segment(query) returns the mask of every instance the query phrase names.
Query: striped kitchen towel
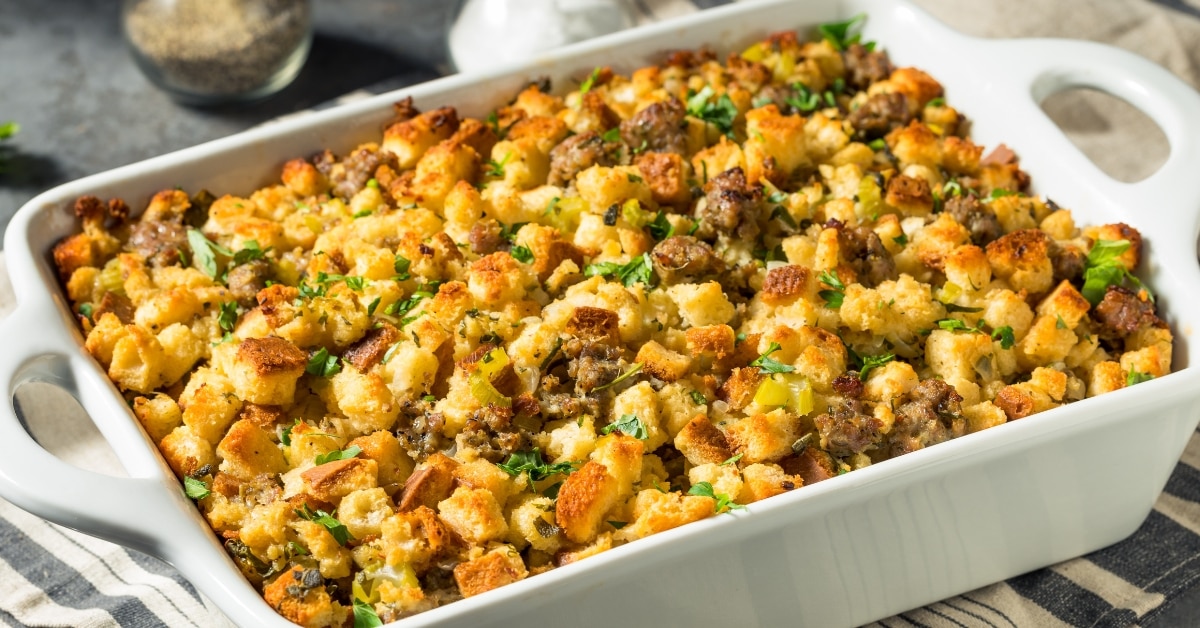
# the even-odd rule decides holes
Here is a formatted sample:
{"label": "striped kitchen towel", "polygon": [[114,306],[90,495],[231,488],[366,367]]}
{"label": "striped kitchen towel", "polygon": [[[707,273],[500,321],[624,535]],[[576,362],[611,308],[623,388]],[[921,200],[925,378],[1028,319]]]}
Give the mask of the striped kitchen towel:
{"label": "striped kitchen towel", "polygon": [[[1182,459],[1145,523],[1127,540],[1100,551],[876,622],[876,626],[966,627],[1200,625],[1200,609],[1200,464],[1200,435],[1192,436]],[[12,626],[115,627],[220,627],[232,624],[171,567],[145,555],[50,524],[0,500],[0,623]],[[958,29],[984,36],[1069,36],[1105,41],[1128,47],[1167,67],[1195,85],[1200,83],[1200,9],[1194,0],[1121,0],[1042,3],[1031,0],[977,0],[968,6],[948,0],[916,0]],[[90,470],[123,476],[123,470],[89,419],[70,398],[44,390],[22,391],[17,402],[40,443],[63,459]],[[1129,149],[1105,155],[1103,137],[1110,121],[1101,105],[1083,104],[1074,113],[1100,115],[1100,122],[1066,128],[1073,139],[1109,171],[1134,178],[1156,158]],[[721,4],[725,0],[629,0],[642,24]],[[0,317],[11,310],[12,294],[0,253]]]}

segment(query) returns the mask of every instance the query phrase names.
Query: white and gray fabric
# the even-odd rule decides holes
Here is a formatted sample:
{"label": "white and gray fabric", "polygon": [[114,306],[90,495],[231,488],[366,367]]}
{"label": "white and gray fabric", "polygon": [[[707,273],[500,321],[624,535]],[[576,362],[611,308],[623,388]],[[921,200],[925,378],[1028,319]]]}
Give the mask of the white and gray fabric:
{"label": "white and gray fabric", "polygon": [[[1112,547],[877,622],[879,626],[979,627],[1184,625],[1200,623],[1200,618],[1181,615],[1179,610],[1200,607],[1200,433],[1194,435],[1150,516],[1132,537]],[[231,623],[174,570],[156,559],[53,525],[0,500],[0,623],[17,626],[110,627],[219,627]],[[1032,0],[978,0],[968,3],[945,0],[916,0],[935,15],[966,33],[990,37],[1057,36],[1103,41],[1130,49],[1168,68],[1195,86],[1200,84],[1200,0],[1122,0],[1047,2]],[[1120,101],[1073,93],[1044,106],[1069,136],[1107,172],[1120,179],[1135,180],[1150,174],[1167,156],[1167,142],[1155,125]],[[98,432],[74,402],[42,389],[17,395],[22,411],[39,441],[61,458],[85,468],[120,476],[124,472]],[[721,0],[629,0],[643,24],[726,3]],[[12,294],[0,254],[0,317],[12,309]]]}

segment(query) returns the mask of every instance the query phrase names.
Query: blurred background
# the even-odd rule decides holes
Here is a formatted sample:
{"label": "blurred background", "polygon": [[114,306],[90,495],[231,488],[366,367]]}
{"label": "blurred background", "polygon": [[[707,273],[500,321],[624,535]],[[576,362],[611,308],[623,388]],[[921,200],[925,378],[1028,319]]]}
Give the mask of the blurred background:
{"label": "blurred background", "polygon": [[[460,3],[452,0],[312,0],[313,41],[308,59],[295,81],[273,97],[253,104],[207,108],[183,107],[149,82],[133,62],[122,35],[118,0],[1,0],[0,13],[0,122],[17,121],[21,132],[1,144],[6,168],[0,175],[0,231],[18,208],[38,193],[61,183],[234,133],[280,116],[331,105],[346,94],[383,93],[451,72],[445,36]],[[953,27],[971,34],[1004,37],[1054,36],[1097,39],[1133,50],[1190,80],[1200,67],[1200,0],[1060,0],[1049,4],[1030,0],[916,0],[922,6]],[[1151,173],[1166,156],[1167,144],[1158,127],[1119,100],[1096,94],[1064,94],[1051,98],[1044,107],[1102,167],[1124,179],[1139,179]],[[642,22],[723,4],[728,0],[627,0],[635,19]],[[1133,142],[1153,148],[1129,155],[1119,148]]]}

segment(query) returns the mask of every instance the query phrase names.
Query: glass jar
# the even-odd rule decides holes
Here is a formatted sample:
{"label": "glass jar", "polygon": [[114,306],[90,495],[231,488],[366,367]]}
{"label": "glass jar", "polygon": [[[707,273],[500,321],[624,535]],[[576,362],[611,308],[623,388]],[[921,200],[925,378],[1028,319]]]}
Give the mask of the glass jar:
{"label": "glass jar", "polygon": [[460,0],[455,20],[448,33],[448,44],[452,62],[458,71],[471,71],[528,58],[538,53],[576,42],[625,29],[634,24],[634,17],[625,0]]}
{"label": "glass jar", "polygon": [[295,78],[306,60],[312,39],[311,9],[308,0],[124,0],[122,12],[123,31],[136,62],[150,80],[180,102],[198,105],[210,105],[257,100],[279,91]]}

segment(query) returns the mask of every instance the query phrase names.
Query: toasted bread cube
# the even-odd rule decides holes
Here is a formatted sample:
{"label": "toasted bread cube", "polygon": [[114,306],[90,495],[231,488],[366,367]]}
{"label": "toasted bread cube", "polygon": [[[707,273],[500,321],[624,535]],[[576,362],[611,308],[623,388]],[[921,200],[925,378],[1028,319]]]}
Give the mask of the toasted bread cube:
{"label": "toasted bread cube", "polygon": [[737,499],[738,503],[746,504],[751,503],[793,490],[803,485],[803,479],[797,475],[789,475],[780,466],[773,464],[750,464],[742,471],[743,481],[743,487]]}
{"label": "toasted bread cube", "polygon": [[719,464],[731,458],[733,453],[724,433],[719,429],[704,415],[697,415],[679,431],[674,440],[674,445],[686,458],[692,465]]}
{"label": "toasted bread cube", "polygon": [[1087,313],[1091,305],[1069,281],[1064,280],[1039,303],[1036,309],[1038,315],[1054,319],[1057,325],[1057,319],[1061,318],[1066,327],[1073,330]]}
{"label": "toasted bread cube", "polygon": [[1022,363],[1028,367],[1065,360],[1078,339],[1065,322],[1060,324],[1055,316],[1038,316],[1029,332],[1017,343],[1017,351]]}
{"label": "toasted bread cube", "polygon": [[380,430],[354,439],[348,443],[346,447],[357,446],[361,448],[363,456],[375,461],[378,469],[378,485],[389,494],[397,492],[412,473],[415,466],[414,462],[401,447],[396,437],[389,431]]}
{"label": "toasted bread cube", "polygon": [[622,203],[630,199],[637,199],[644,207],[652,202],[651,189],[635,167],[629,166],[606,167],[600,166],[593,166],[577,174],[575,183],[580,196],[589,203],[594,213],[602,213],[615,203]]}
{"label": "toasted bread cube", "polygon": [[688,172],[686,163],[680,155],[674,153],[642,152],[636,159],[635,164],[650,187],[651,197],[656,204],[679,206],[686,204],[691,200],[690,186],[687,184]]}
{"label": "toasted bread cube", "polygon": [[351,575],[351,554],[345,547],[341,546],[331,533],[325,526],[315,522],[304,520],[296,520],[291,523],[291,527],[296,533],[300,540],[300,544],[306,548],[310,556],[317,561],[322,576],[329,579],[344,578]]}
{"label": "toasted bread cube", "polygon": [[983,402],[963,408],[963,414],[967,419],[968,433],[973,433],[1007,422],[1007,417],[1005,412],[990,401]]}
{"label": "toasted bread cube", "polygon": [[710,326],[698,326],[690,328],[685,332],[686,340],[689,352],[693,355],[709,354],[717,359],[722,359],[733,354],[736,342],[736,334],[730,326],[722,324]]}
{"label": "toasted bread cube", "polygon": [[701,284],[679,284],[671,286],[667,289],[668,294],[678,307],[688,327],[706,326],[726,324],[734,316],[735,310],[725,295],[719,283],[714,281]]}
{"label": "toasted bread cube", "polygon": [[214,444],[221,440],[230,425],[238,415],[242,402],[234,393],[233,383],[218,371],[204,367],[194,372],[179,399],[179,403],[182,409],[182,422],[191,428],[196,435]]}
{"label": "toasted bread cube", "polygon": [[335,407],[345,415],[354,431],[359,434],[372,433],[376,431],[390,429],[398,416],[400,408],[392,394],[377,372],[361,373],[349,366],[330,378],[329,392],[325,394],[333,402],[328,405]]}
{"label": "toasted bread cube", "polygon": [[883,366],[871,370],[864,386],[864,398],[879,402],[887,402],[908,393],[919,383],[919,379],[913,367],[906,362],[892,361]]}
{"label": "toasted bread cube", "polygon": [[953,378],[974,381],[976,376],[975,367],[979,360],[992,354],[993,344],[991,339],[987,334],[958,332],[941,329],[934,329],[929,334],[925,350],[926,362],[935,373],[948,381]]}
{"label": "toasted bread cube", "polygon": [[1089,381],[1087,395],[1090,397],[1117,390],[1125,386],[1127,375],[1118,362],[1114,361],[1103,361],[1093,367]]}
{"label": "toasted bread cube", "polygon": [[376,487],[350,492],[343,497],[338,504],[338,520],[342,522],[353,537],[359,539],[380,535],[382,522],[393,514],[393,505],[384,489]]}
{"label": "toasted bread cube", "polygon": [[409,120],[392,125],[385,131],[381,149],[396,155],[399,169],[409,169],[415,167],[423,154],[440,142],[450,138],[458,129],[459,121],[455,110],[451,107],[445,107],[423,113]]}
{"label": "toasted bread cube", "polygon": [[149,393],[163,384],[163,373],[167,366],[167,357],[158,339],[142,327],[135,325],[127,325],[125,334],[117,340],[112,349],[112,358],[108,368],[108,375],[121,389],[144,393]]}
{"label": "toasted bread cube", "polygon": [[433,559],[439,556],[451,545],[455,543],[452,533],[431,509],[421,506],[409,512],[399,512],[385,519],[380,527],[386,564],[395,567],[408,564],[418,571],[423,571]]}
{"label": "toasted bread cube", "polygon": [[276,445],[270,434],[246,420],[239,420],[232,425],[226,435],[217,446],[216,452],[223,460],[219,467],[222,472],[244,481],[252,480],[259,474],[279,474],[287,470],[287,465],[282,452]]}
{"label": "toasted bread cube", "polygon": [[524,265],[519,263],[508,252],[496,252],[482,258],[472,264],[468,284],[471,293],[476,300],[493,308],[501,305],[505,302],[518,300],[524,298],[527,286],[531,283],[530,271]]}
{"label": "toasted bread cube", "polygon": [[324,463],[306,470],[301,474],[304,484],[305,492],[320,501],[336,504],[346,495],[352,492],[377,487],[378,466],[373,459],[351,458]]}
{"label": "toasted bread cube", "polygon": [[482,458],[461,464],[454,469],[453,474],[456,481],[461,485],[476,489],[483,489],[491,492],[499,504],[504,505],[508,500],[519,488],[514,483],[514,478],[494,464]]}
{"label": "toasted bread cube", "polygon": [[408,511],[423,505],[430,508],[436,507],[437,503],[447,498],[455,487],[454,472],[459,463],[439,452],[432,455],[408,478],[398,502],[398,511]]}
{"label": "toasted bread cube", "polygon": [[977,246],[969,244],[957,247],[943,258],[944,270],[948,281],[957,285],[965,291],[976,291],[988,285],[991,280],[992,271],[984,250]]}
{"label": "toasted bread cube", "polygon": [[1051,287],[1053,276],[1053,268],[1048,253],[1049,242],[1046,234],[1032,229],[1024,229],[1009,233],[987,245],[986,250],[994,275],[1007,281],[1014,291],[1026,290],[1030,295],[1043,293]]}
{"label": "toasted bread cube", "polygon": [[172,398],[164,394],[157,393],[150,397],[138,397],[134,399],[133,408],[135,415],[153,442],[157,443],[182,424],[182,415],[178,405]]}
{"label": "toasted bread cube", "polygon": [[592,460],[586,463],[582,468],[568,476],[560,489],[557,501],[556,522],[567,538],[576,543],[587,543],[594,539],[598,533],[605,514],[616,505],[621,484],[608,471],[604,464]]}
{"label": "toasted bread cube", "polygon": [[714,494],[724,494],[735,500],[741,494],[743,487],[742,473],[735,464],[708,463],[692,467],[688,472],[688,479],[693,486],[701,482],[706,482],[712,485]]}
{"label": "toasted bread cube", "polygon": [[326,192],[329,186],[328,180],[312,164],[305,160],[297,158],[290,160],[284,164],[281,175],[281,179],[285,185],[299,196],[313,196]]}
{"label": "toasted bread cube", "polygon": [[267,337],[263,338],[247,338],[238,345],[236,355],[226,363],[226,372],[233,384],[238,397],[244,400],[263,405],[289,405],[293,401],[296,382],[304,372],[308,358],[301,349],[281,338]]}
{"label": "toasted bread cube", "polygon": [[524,579],[528,574],[520,554],[512,546],[502,545],[486,553],[482,556],[466,562],[460,563],[454,568],[455,581],[464,597],[470,597]]}
{"label": "toasted bread cube", "polygon": [[808,268],[798,265],[788,265],[775,268],[768,271],[760,293],[762,300],[769,305],[777,306],[790,304],[801,298],[815,296],[816,283],[814,273]]}
{"label": "toasted bread cube", "polygon": [[631,540],[645,537],[650,535],[709,517],[715,513],[715,501],[708,496],[682,495],[677,492],[663,492],[657,489],[646,489],[639,492],[635,498],[633,511],[634,521],[625,527],[618,533],[619,537]]}
{"label": "toasted bread cube", "polygon": [[[331,598],[319,576],[315,580],[315,586],[307,587],[308,579],[305,575],[306,570],[297,564],[263,588],[263,596],[268,604],[286,619],[306,628],[318,628],[326,626],[341,625],[350,619],[349,611]],[[299,591],[302,595],[293,595],[291,591]]]}
{"label": "toasted bread cube", "polygon": [[729,378],[722,384],[717,393],[719,398],[727,403],[732,410],[741,410],[751,403],[756,392],[765,377],[757,367],[738,367],[733,370]]}
{"label": "toasted bread cube", "polygon": [[[752,183],[769,178],[777,178],[783,182],[798,168],[811,162],[806,148],[805,119],[799,115],[782,115],[775,105],[770,104],[763,107],[752,109],[745,114],[748,138],[743,146],[747,168],[747,180]],[[767,164],[773,166],[769,170]]]}
{"label": "toasted bread cube", "polygon": [[759,414],[734,421],[727,430],[726,435],[736,452],[743,455],[741,462],[748,464],[763,462],[776,462],[792,452],[791,445],[798,437],[799,426],[796,418],[781,409],[765,414]]}
{"label": "toasted bread cube", "polygon": [[500,505],[493,494],[485,489],[475,489],[460,485],[450,497],[438,503],[438,513],[441,520],[452,530],[461,537],[471,543],[482,543],[502,537],[507,531],[507,524]]}
{"label": "toasted bread cube", "polygon": [[181,478],[195,473],[202,468],[215,463],[216,458],[212,444],[206,439],[199,436],[188,426],[184,425],[175,428],[158,443],[159,448],[172,470]]}
{"label": "toasted bread cube", "polygon": [[505,539],[517,547],[523,549],[527,546],[531,546],[536,550],[549,553],[557,551],[562,546],[562,538],[555,526],[554,513],[554,501],[545,496],[525,494],[515,499],[517,505],[511,509],[509,517],[509,534]]}
{"label": "toasted bread cube", "polygon": [[[949,172],[959,174],[974,175],[979,170],[983,147],[975,144],[969,140],[951,135],[945,138],[943,142],[943,166]],[[944,129],[952,133],[955,129]],[[926,119],[926,124],[930,124],[930,120]],[[953,125],[957,126],[956,118]],[[932,108],[926,108],[927,111]]]}
{"label": "toasted bread cube", "polygon": [[885,201],[888,205],[897,209],[905,216],[925,216],[933,211],[933,196],[929,184],[926,180],[901,174],[894,177],[887,182]]}
{"label": "toasted bread cube", "polygon": [[584,415],[580,420],[568,419],[553,423],[548,423],[544,431],[549,434],[549,442],[546,447],[547,458],[555,463],[585,459],[594,451],[597,435],[594,425],[594,420],[589,416]]}
{"label": "toasted bread cube", "polygon": [[591,460],[603,465],[611,477],[617,481],[618,497],[624,497],[632,494],[632,486],[642,475],[642,457],[647,447],[641,440],[618,431],[617,430],[597,440],[595,449],[591,455]]}

